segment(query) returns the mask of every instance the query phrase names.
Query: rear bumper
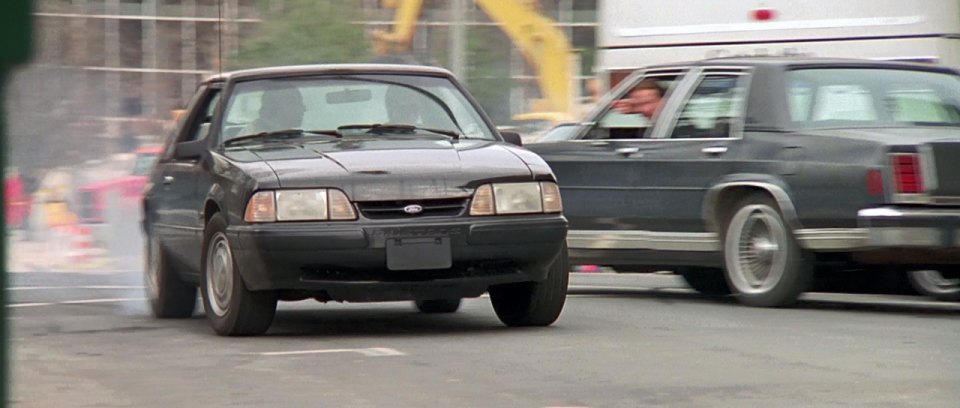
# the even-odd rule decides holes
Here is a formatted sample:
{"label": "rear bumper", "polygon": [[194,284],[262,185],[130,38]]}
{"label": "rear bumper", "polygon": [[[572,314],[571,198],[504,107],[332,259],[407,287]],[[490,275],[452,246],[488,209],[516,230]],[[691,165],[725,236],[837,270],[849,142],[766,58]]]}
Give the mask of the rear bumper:
{"label": "rear bumper", "polygon": [[[300,290],[312,292],[324,291],[322,296],[333,300],[372,301],[478,296],[493,284],[544,280],[548,267],[559,254],[566,236],[567,222],[562,216],[537,216],[535,217],[471,218],[443,221],[423,221],[399,223],[294,223],[233,226],[228,229],[238,267],[246,285],[252,290]],[[401,242],[426,242],[418,256],[438,258],[450,262],[446,267],[429,267],[422,269],[391,269],[387,246],[396,244],[397,240]]]}
{"label": "rear bumper", "polygon": [[857,218],[859,228],[839,229],[800,229],[795,232],[800,245],[810,250],[828,252],[876,252],[882,250],[888,256],[871,256],[879,262],[919,264],[960,264],[960,209],[932,209],[889,207],[881,207],[859,210]]}

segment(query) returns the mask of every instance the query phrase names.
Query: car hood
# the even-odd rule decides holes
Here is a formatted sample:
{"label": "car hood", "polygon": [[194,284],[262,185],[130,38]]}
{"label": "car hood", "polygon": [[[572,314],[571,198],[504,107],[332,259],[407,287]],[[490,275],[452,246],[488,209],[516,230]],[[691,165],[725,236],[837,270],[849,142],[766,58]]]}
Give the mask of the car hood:
{"label": "car hood", "polygon": [[276,173],[281,188],[337,187],[343,190],[355,201],[369,201],[460,197],[469,196],[478,185],[491,181],[528,181],[534,179],[530,167],[516,151],[500,142],[473,140],[416,140],[387,138],[381,139],[343,140],[302,144],[285,144],[250,148],[246,150],[267,163]]}

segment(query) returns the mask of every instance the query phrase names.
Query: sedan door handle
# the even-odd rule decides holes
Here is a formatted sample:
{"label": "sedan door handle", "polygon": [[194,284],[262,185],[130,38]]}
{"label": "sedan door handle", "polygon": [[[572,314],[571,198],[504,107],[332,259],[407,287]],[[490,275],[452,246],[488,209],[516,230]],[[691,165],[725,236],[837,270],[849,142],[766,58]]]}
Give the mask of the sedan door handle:
{"label": "sedan door handle", "polygon": [[725,146],[713,146],[707,147],[702,149],[702,153],[713,156],[721,155],[727,152],[728,148]]}
{"label": "sedan door handle", "polygon": [[164,176],[162,182],[165,185],[170,184],[174,181],[174,177],[170,176]]}
{"label": "sedan door handle", "polygon": [[623,147],[615,149],[616,153],[621,154],[626,156],[629,155],[639,152],[639,148],[637,147]]}

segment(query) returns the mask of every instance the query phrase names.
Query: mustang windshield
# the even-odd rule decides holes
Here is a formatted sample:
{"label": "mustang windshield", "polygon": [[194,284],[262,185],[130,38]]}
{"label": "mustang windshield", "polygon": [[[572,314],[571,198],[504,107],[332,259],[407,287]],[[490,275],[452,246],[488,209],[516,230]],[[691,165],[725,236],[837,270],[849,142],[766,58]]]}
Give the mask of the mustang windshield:
{"label": "mustang windshield", "polygon": [[224,143],[235,138],[287,129],[335,129],[357,125],[377,124],[382,132],[355,132],[343,135],[363,135],[371,138],[390,130],[423,129],[435,133],[454,135],[458,137],[494,140],[493,130],[488,127],[474,107],[453,83],[445,78],[407,75],[337,75],[304,78],[256,80],[241,82],[236,85],[228,103],[221,131]]}
{"label": "mustang windshield", "polygon": [[803,129],[865,127],[951,126],[960,128],[960,77],[949,74],[915,70],[895,69],[832,69],[819,68],[794,70],[788,74],[787,95],[791,119],[796,127]]}

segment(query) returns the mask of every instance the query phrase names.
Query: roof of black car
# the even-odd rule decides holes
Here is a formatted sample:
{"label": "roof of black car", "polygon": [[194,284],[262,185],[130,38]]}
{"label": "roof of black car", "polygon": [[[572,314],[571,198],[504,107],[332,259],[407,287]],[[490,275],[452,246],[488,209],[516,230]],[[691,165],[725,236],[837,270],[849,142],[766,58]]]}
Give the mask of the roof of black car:
{"label": "roof of black car", "polygon": [[239,80],[259,78],[276,78],[296,76],[322,75],[327,74],[419,74],[437,76],[452,76],[451,72],[445,69],[436,67],[417,65],[391,64],[320,64],[316,65],[300,65],[278,66],[241,70],[221,73],[210,77],[207,81],[220,81]]}

